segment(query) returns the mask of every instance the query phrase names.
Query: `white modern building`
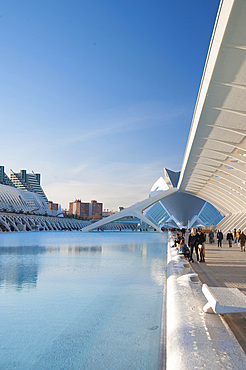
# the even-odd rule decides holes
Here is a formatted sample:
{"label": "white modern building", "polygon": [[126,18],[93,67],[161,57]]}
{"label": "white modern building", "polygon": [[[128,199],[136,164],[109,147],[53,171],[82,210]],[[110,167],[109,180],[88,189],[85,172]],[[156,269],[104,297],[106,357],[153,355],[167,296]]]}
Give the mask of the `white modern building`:
{"label": "white modern building", "polygon": [[7,212],[26,213],[46,215],[51,215],[51,210],[50,210],[47,202],[39,195],[35,193],[23,190],[17,189],[14,187],[0,184],[0,212]]}
{"label": "white modern building", "polygon": [[[183,228],[200,227],[209,225],[209,227],[217,225],[221,221],[223,217],[219,211],[211,204],[202,199],[187,193],[180,191],[165,198],[154,204],[146,210],[144,211],[144,215],[152,221],[156,223],[161,229],[162,227],[169,228]],[[161,192],[173,187],[176,187],[179,180],[180,172],[174,172],[164,168],[164,177],[160,177],[153,186],[150,193],[150,197]]]}
{"label": "white modern building", "polygon": [[26,170],[21,170],[20,172],[16,173],[11,170],[10,179],[16,188],[36,193],[39,195],[48,203],[48,200],[40,184],[41,176],[39,173],[29,173],[28,174]]}

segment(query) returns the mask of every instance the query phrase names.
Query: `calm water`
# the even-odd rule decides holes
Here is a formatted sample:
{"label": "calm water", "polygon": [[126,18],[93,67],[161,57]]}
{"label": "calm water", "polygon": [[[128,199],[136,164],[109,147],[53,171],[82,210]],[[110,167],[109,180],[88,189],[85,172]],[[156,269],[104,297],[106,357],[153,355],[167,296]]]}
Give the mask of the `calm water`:
{"label": "calm water", "polygon": [[141,233],[90,233],[70,232],[29,233],[0,234],[0,369],[149,369],[158,369],[160,347],[162,299],[166,261],[166,238],[165,234]]}

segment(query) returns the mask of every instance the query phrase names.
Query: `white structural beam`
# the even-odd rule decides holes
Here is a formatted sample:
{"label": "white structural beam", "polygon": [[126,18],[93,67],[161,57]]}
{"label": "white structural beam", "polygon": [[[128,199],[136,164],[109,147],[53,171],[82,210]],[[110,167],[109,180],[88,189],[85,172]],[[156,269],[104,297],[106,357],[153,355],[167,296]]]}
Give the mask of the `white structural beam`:
{"label": "white structural beam", "polygon": [[137,203],[136,204],[125,209],[117,213],[103,219],[97,222],[82,229],[84,231],[90,231],[95,230],[102,227],[107,224],[121,219],[125,217],[136,217],[159,231],[160,231],[159,226],[154,223],[143,215],[143,211],[152,205],[165,198],[177,192],[179,190],[176,188],[171,188],[165,191],[162,191],[155,195]]}

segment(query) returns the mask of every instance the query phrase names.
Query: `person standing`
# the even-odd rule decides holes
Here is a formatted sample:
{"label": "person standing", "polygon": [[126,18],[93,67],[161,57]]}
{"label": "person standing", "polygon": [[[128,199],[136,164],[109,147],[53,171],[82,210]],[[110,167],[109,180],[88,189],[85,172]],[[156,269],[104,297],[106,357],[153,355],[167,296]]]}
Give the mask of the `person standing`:
{"label": "person standing", "polygon": [[219,229],[217,233],[218,247],[218,248],[221,247],[222,249],[222,246],[223,234],[221,230]]}
{"label": "person standing", "polygon": [[245,246],[246,236],[242,230],[239,236],[238,242],[240,243],[241,248],[241,252],[242,252],[244,251],[245,253]]}
{"label": "person standing", "polygon": [[231,231],[229,229],[229,232],[227,234],[227,240],[230,248],[231,246],[232,248],[233,235]]}
{"label": "person standing", "polygon": [[198,230],[198,235],[197,239],[198,247],[200,255],[200,259],[199,262],[205,262],[205,244],[206,238],[204,233],[200,230]]}
{"label": "person standing", "polygon": [[209,242],[211,245],[214,241],[214,233],[212,229],[209,231]]}
{"label": "person standing", "polygon": [[189,260],[190,262],[194,262],[193,257],[192,259],[193,250],[195,247],[195,252],[197,257],[197,261],[199,261],[198,246],[197,240],[198,238],[197,233],[195,228],[193,228],[192,227],[191,232],[189,235],[188,241],[188,245],[190,249],[190,255]]}

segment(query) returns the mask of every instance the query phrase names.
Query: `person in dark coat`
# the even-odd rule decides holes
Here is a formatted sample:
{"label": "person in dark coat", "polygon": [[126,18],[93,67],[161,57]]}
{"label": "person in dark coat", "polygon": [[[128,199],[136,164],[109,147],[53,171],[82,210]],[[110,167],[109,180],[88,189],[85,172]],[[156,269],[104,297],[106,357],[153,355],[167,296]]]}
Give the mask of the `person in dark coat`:
{"label": "person in dark coat", "polygon": [[229,244],[229,247],[232,247],[232,242],[234,238],[233,239],[233,235],[231,231],[229,229],[229,232],[227,234],[227,240]]}
{"label": "person in dark coat", "polygon": [[219,247],[223,248],[222,247],[223,234],[221,230],[219,229],[217,233],[218,248]]}
{"label": "person in dark coat", "polygon": [[239,236],[238,242],[240,243],[241,248],[241,252],[242,252],[244,251],[245,253],[245,248],[246,236],[242,230]]}
{"label": "person in dark coat", "polygon": [[192,257],[194,247],[195,249],[196,254],[197,258],[197,261],[199,261],[198,247],[197,238],[198,238],[197,233],[195,228],[192,228],[188,240],[188,245],[190,249],[190,255],[189,260],[190,262],[194,262],[193,258]]}
{"label": "person in dark coat", "polygon": [[214,241],[214,234],[213,230],[210,230],[209,233],[209,242],[211,245]]}

